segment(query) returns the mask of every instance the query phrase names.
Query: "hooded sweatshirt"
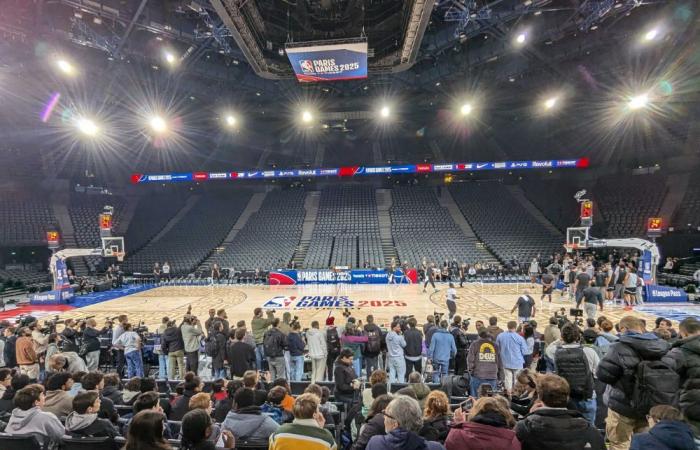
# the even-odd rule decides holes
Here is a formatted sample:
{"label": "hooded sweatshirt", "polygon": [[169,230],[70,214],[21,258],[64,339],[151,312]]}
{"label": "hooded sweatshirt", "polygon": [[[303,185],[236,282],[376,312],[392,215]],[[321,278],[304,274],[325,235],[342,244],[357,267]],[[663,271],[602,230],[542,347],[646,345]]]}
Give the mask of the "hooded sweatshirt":
{"label": "hooded sweatshirt", "polygon": [[490,339],[479,338],[470,345],[467,358],[468,366],[471,375],[483,380],[495,380],[499,378],[499,374],[503,371],[498,346]]}
{"label": "hooded sweatshirt", "polygon": [[41,411],[53,413],[57,417],[65,417],[73,411],[72,403],[73,397],[66,391],[60,389],[56,390],[47,391],[45,395],[45,403]]}
{"label": "hooded sweatshirt", "polygon": [[261,408],[257,406],[251,406],[242,408],[235,412],[233,410],[228,413],[222,425],[222,429],[231,431],[238,441],[249,440],[262,440],[267,441],[269,437],[280,426],[273,419],[268,416],[261,413]]}
{"label": "hooded sweatshirt", "polygon": [[109,421],[104,419],[99,419],[97,414],[80,414],[73,412],[66,418],[65,427],[66,434],[76,437],[115,437],[117,434],[115,429]]}
{"label": "hooded sweatshirt", "polygon": [[[64,427],[56,416],[52,413],[41,411],[37,406],[25,411],[18,408],[14,409],[4,432],[11,435],[19,435],[30,434],[34,436],[42,447],[49,442],[58,444],[64,433]],[[52,447],[57,447],[57,445],[52,445]]]}
{"label": "hooded sweatshirt", "polygon": [[676,421],[662,420],[652,427],[648,432],[635,434],[632,437],[630,450],[695,450],[696,448],[692,431],[689,425],[681,421]]}
{"label": "hooded sweatshirt", "polygon": [[366,448],[368,450],[392,450],[396,449],[411,450],[434,450],[445,449],[442,445],[436,442],[427,441],[415,433],[399,428],[393,430],[385,435],[374,436],[370,439]]}
{"label": "hooded sweatshirt", "polygon": [[419,403],[421,410],[423,410],[427,396],[430,394],[431,390],[426,384],[422,383],[411,383],[407,386],[415,392],[416,398]]}
{"label": "hooded sweatshirt", "polygon": [[309,357],[313,359],[325,359],[328,353],[325,333],[319,329],[314,328],[310,328],[306,333],[308,350]]}

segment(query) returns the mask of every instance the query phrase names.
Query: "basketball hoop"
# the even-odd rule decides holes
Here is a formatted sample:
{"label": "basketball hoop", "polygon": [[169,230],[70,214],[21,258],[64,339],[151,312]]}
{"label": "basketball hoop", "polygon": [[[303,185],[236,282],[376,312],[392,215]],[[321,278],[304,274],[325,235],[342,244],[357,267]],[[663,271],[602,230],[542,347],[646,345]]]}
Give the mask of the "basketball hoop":
{"label": "basketball hoop", "polygon": [[113,252],[112,256],[116,257],[116,258],[118,262],[123,262],[125,254],[124,252]]}
{"label": "basketball hoop", "polygon": [[566,243],[568,244],[564,244],[565,249],[566,247],[567,253],[571,253],[580,249],[581,247],[578,245],[580,244],[572,243]]}

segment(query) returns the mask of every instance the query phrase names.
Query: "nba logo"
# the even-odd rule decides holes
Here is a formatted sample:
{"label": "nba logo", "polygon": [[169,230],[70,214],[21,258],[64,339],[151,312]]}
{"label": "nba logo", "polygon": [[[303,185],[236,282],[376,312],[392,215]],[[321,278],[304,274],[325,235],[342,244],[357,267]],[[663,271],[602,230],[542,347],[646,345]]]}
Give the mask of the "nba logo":
{"label": "nba logo", "polygon": [[300,66],[303,72],[307,73],[312,72],[314,71],[313,66],[313,64],[311,60],[301,60],[300,62]]}

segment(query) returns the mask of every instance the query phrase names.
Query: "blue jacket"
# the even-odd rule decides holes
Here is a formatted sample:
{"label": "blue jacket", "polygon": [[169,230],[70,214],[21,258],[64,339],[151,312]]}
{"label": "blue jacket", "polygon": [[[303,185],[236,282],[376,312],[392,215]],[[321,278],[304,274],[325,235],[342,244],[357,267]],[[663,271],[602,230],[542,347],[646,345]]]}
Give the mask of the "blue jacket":
{"label": "blue jacket", "polygon": [[374,435],[369,441],[366,450],[393,450],[397,449],[410,450],[445,450],[444,446],[438,442],[428,441],[414,433],[400,428],[398,428],[385,435]]}
{"label": "blue jacket", "polygon": [[305,345],[303,340],[300,334],[295,332],[291,332],[287,337],[288,350],[289,350],[291,356],[302,356],[304,352]]}
{"label": "blue jacket", "polygon": [[524,355],[529,354],[530,352],[525,339],[514,331],[507,331],[499,334],[496,340],[496,343],[500,350],[500,355],[503,369],[522,369],[524,365]]}
{"label": "blue jacket", "polygon": [[456,353],[456,346],[454,338],[447,330],[440,328],[435,330],[432,335],[428,352],[428,358],[437,361],[449,361]]}
{"label": "blue jacket", "polygon": [[653,427],[647,432],[632,435],[630,450],[695,450],[696,448],[691,428],[685,422],[679,421],[672,421],[662,420]]}

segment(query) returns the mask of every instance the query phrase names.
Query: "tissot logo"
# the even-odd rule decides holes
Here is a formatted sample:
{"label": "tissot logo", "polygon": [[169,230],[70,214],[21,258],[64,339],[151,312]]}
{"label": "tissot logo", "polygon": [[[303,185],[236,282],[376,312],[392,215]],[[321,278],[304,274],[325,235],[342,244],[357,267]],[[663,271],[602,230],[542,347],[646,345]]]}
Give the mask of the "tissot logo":
{"label": "tissot logo", "polygon": [[532,167],[552,167],[553,164],[552,161],[532,161]]}

